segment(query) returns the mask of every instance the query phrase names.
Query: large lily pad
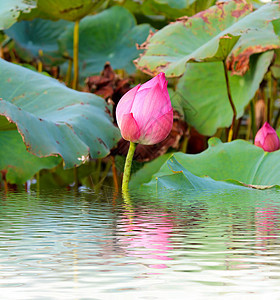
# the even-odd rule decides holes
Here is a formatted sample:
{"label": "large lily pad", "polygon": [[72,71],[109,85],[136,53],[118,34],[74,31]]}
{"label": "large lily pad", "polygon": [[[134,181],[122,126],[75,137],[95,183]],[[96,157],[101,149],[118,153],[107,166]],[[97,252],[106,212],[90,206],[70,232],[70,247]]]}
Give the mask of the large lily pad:
{"label": "large lily pad", "polygon": [[161,191],[167,189],[172,189],[178,191],[191,190],[204,191],[202,190],[213,191],[217,190],[240,189],[244,189],[245,187],[241,185],[237,181],[235,185],[232,180],[231,182],[216,181],[209,177],[200,177],[195,175],[190,172],[185,168],[173,157],[168,160],[167,164],[170,170],[174,174],[170,175],[166,175],[156,178],[156,188]]}
{"label": "large lily pad", "polygon": [[153,174],[157,172],[161,167],[169,158],[172,155],[170,154],[165,154],[161,156],[160,156],[149,163],[145,164],[140,170],[135,173],[133,173],[130,181],[130,185],[136,187],[141,184],[145,182],[149,182],[152,178]]}
{"label": "large lily pad", "polygon": [[[16,125],[29,152],[40,157],[59,155],[64,159],[65,167],[69,168],[82,163],[89,155],[94,158],[103,157],[107,155],[113,145],[117,142],[120,137],[119,131],[112,123],[109,116],[105,111],[107,108],[103,99],[92,94],[79,92],[72,90],[61,84],[56,80],[0,59],[0,78],[1,82],[0,91],[0,96],[3,100],[0,101],[0,115],[5,116],[8,120]],[[14,125],[6,125],[6,130],[14,129]]]}
{"label": "large lily pad", "polygon": [[[64,60],[58,46],[57,40],[64,31],[69,24],[69,22],[62,20],[54,22],[49,20],[37,19],[31,21],[22,21],[15,24],[12,27],[5,31],[7,35],[14,39],[17,52],[23,60],[29,61],[40,58],[45,64],[52,65],[61,64]],[[44,52],[40,55],[39,53],[40,51]]]}
{"label": "large lily pad", "polygon": [[20,135],[17,130],[5,130],[4,131],[5,127],[3,123],[3,116],[0,117],[0,157],[1,155],[0,164],[0,169],[1,173],[5,176],[6,181],[13,184],[21,184],[25,182],[41,169],[49,169],[54,167],[59,164],[62,158],[53,156],[49,157],[40,158],[32,154],[27,151],[25,146]]}
{"label": "large lily pad", "polygon": [[221,61],[226,59],[228,68],[235,74],[243,75],[248,71],[249,65],[249,59],[252,54],[264,52],[268,50],[280,48],[280,42],[278,37],[275,33],[271,21],[280,18],[280,8],[279,3],[274,2],[263,6],[254,12],[252,12],[252,6],[244,1],[238,0],[224,2],[218,2],[216,5],[189,18],[183,18],[167,26],[149,38],[142,47],[145,51],[136,63],[139,69],[147,73],[155,75],[160,72],[165,72],[167,76],[181,76],[185,71],[185,66],[187,62],[206,62]]}
{"label": "large lily pad", "polygon": [[19,17],[22,12],[27,13],[29,13],[32,9],[36,7],[36,0],[0,0],[0,30],[6,29],[13,25],[17,21]]}
{"label": "large lily pad", "polygon": [[[165,20],[173,20],[186,15],[190,16],[202,10],[204,10],[215,4],[216,0],[150,0],[140,1],[128,0],[124,1],[120,0],[115,0],[114,2],[130,10],[134,14],[139,16],[143,15],[150,18],[155,21],[156,19]],[[153,18],[154,15],[157,18]]]}
{"label": "large lily pad", "polygon": [[204,10],[208,8],[215,3],[215,0],[148,0],[140,4],[142,12],[146,15],[163,15],[169,19],[175,19],[187,15],[189,16],[194,14],[199,11]]}
{"label": "large lily pad", "polygon": [[[136,26],[136,22],[132,14],[124,8],[120,7],[113,7],[96,15],[84,18],[80,23],[79,52],[79,58],[80,72],[83,78],[99,72],[103,69],[105,63],[109,61],[113,69],[124,69],[129,72],[133,72],[135,69],[132,62],[139,54],[139,50],[136,47],[136,43],[141,43],[147,38],[150,28],[150,26],[146,24]],[[72,57],[73,55],[73,26],[68,28],[60,39],[61,48],[68,55]]]}
{"label": "large lily pad", "polygon": [[[195,184],[203,183],[200,189],[208,189],[208,185],[210,181],[202,181],[193,176],[203,177],[207,176],[216,181],[224,181],[227,183],[233,183],[256,188],[268,187],[276,185],[280,185],[280,151],[268,153],[246,141],[238,140],[228,143],[222,143],[218,138],[211,138],[209,141],[209,148],[204,152],[195,155],[179,153],[174,154],[168,161],[164,163],[160,169],[154,173],[149,183],[146,183],[143,179],[141,188],[155,191],[159,182],[162,186],[177,189],[178,187],[177,179],[182,183],[181,189],[189,189],[190,185],[186,183],[186,176],[189,182],[193,178],[199,182]],[[136,186],[131,181],[130,188],[135,189],[141,185],[138,179]],[[211,191],[213,181],[209,187]]]}
{"label": "large lily pad", "polygon": [[[218,128],[227,127],[231,125],[233,113],[228,98],[224,73],[222,62],[210,62],[212,63],[189,64],[185,73],[178,83],[175,94],[171,97],[172,103],[175,109],[183,114],[186,121],[197,129],[202,135],[210,136],[214,134]],[[232,75],[229,74],[229,79],[232,97],[237,111],[237,118],[241,117],[244,113],[244,109],[255,94],[264,76],[267,71],[273,57],[273,50],[253,57],[252,56],[249,70],[244,76]]]}
{"label": "large lily pad", "polygon": [[85,16],[91,13],[97,9],[102,5],[108,1],[106,0],[37,0],[37,7],[38,13],[42,14],[47,18],[56,20],[63,19],[69,21],[74,21],[82,19]]}

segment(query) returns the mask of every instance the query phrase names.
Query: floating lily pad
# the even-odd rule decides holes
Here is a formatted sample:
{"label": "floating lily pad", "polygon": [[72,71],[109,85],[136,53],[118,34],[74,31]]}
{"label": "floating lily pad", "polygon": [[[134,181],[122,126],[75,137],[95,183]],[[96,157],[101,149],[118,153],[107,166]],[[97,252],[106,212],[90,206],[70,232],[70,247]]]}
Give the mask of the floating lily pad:
{"label": "floating lily pad", "polygon": [[[133,72],[135,68],[132,62],[139,54],[139,50],[135,47],[137,43],[142,43],[147,37],[151,27],[145,23],[136,27],[136,22],[132,14],[124,8],[120,7],[113,7],[96,15],[86,17],[80,22],[79,53],[79,59],[80,73],[83,78],[98,73],[103,70],[104,64],[109,61],[113,69],[124,69],[129,73]],[[60,39],[61,49],[69,56],[73,57],[73,26],[68,28]]]}
{"label": "floating lily pad", "polygon": [[[5,117],[12,123],[16,124],[17,129],[20,133],[27,149],[31,153],[39,157],[53,156],[58,155],[62,157],[67,168],[82,164],[86,160],[89,155],[93,158],[103,157],[107,155],[111,149],[120,138],[119,130],[113,125],[109,116],[105,111],[108,109],[103,99],[92,94],[79,92],[70,89],[60,83],[56,80],[0,59],[0,78],[1,82],[0,91],[0,96],[4,99],[0,101],[0,115]],[[3,130],[15,130],[15,126],[6,122]],[[11,143],[11,150],[13,146]]]}
{"label": "floating lily pad", "polygon": [[[179,188],[178,184],[180,184],[180,189],[186,190],[190,189],[192,180],[195,180],[195,188],[202,190],[212,190],[213,186],[219,187],[220,183],[213,183],[213,181],[225,181],[222,185],[225,187],[224,183],[238,185],[245,187],[249,187],[258,189],[269,188],[280,184],[280,151],[268,153],[246,141],[238,140],[228,143],[223,143],[217,138],[211,138],[209,141],[209,148],[204,152],[195,155],[179,153],[175,153],[168,161],[163,163],[161,168],[153,174],[152,179],[147,183],[143,180],[138,180],[136,186],[133,181],[129,184],[131,189],[136,189],[138,188],[149,191],[155,191],[158,189],[166,188],[175,190]],[[206,178],[199,178],[209,176],[212,179]],[[149,163],[145,166],[149,169]]]}
{"label": "floating lily pad", "polygon": [[[40,19],[36,19],[32,21],[22,21],[15,24],[12,27],[5,31],[7,35],[14,39],[17,52],[21,58],[26,61],[30,61],[34,59],[39,59],[43,61],[43,63],[50,65],[55,65],[63,63],[65,60],[63,58],[58,46],[57,40],[61,34],[65,31],[66,27],[71,23],[66,21],[62,20],[54,22],[54,21]],[[39,54],[41,50],[43,52]]]}
{"label": "floating lily pad", "polygon": [[172,154],[165,154],[161,156],[160,156],[149,163],[145,164],[140,170],[135,173],[133,173],[130,181],[130,185],[136,187],[141,184],[145,182],[149,182],[151,179],[154,173],[158,171],[164,163],[168,160],[171,155]]}
{"label": "floating lily pad", "polygon": [[[210,136],[214,134],[218,128],[229,127],[232,121],[233,113],[228,98],[224,73],[223,62],[211,62],[209,63],[189,64],[182,78],[180,78],[175,92],[171,98],[174,108],[182,114],[187,123],[195,127],[202,135]],[[250,67],[247,73],[243,76],[233,75],[229,75],[230,89],[237,113],[237,118],[242,116],[245,108],[253,97],[258,89],[261,82],[270,65],[274,55],[273,50],[259,55],[255,55],[251,59]]]}
{"label": "floating lily pad", "polygon": [[271,21],[280,18],[280,7],[278,3],[274,2],[265,5],[252,13],[252,6],[244,1],[236,0],[225,2],[219,2],[214,6],[191,17],[182,18],[160,30],[147,40],[142,47],[145,51],[144,53],[136,62],[138,68],[147,73],[154,75],[160,72],[165,72],[167,76],[181,76],[185,71],[187,62],[209,62],[226,60],[228,68],[234,74],[243,75],[249,70],[249,59],[252,54],[264,52],[272,49],[276,49],[280,48],[280,41],[278,37],[275,33]]}
{"label": "floating lily pad", "polygon": [[213,191],[217,190],[240,189],[245,189],[245,187],[241,185],[237,181],[235,185],[233,181],[229,182],[217,181],[209,177],[200,177],[193,174],[186,169],[173,157],[168,160],[167,164],[170,170],[174,174],[170,175],[166,175],[162,176],[156,178],[156,186],[158,190],[171,189],[184,191],[183,190]]}
{"label": "floating lily pad", "polygon": [[37,172],[42,169],[49,169],[55,167],[61,161],[61,157],[48,157],[40,158],[32,154],[27,151],[25,146],[20,135],[17,130],[6,130],[1,121],[4,117],[0,116],[0,156],[1,156],[0,163],[0,170],[5,177],[8,182],[14,184],[22,184],[32,177]]}

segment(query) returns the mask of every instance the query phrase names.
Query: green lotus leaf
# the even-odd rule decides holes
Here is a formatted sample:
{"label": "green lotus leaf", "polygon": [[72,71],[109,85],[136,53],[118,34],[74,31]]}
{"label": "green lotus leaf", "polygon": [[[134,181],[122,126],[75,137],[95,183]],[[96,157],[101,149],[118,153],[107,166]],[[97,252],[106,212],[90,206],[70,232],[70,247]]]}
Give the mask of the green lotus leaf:
{"label": "green lotus leaf", "polygon": [[80,183],[90,176],[91,182],[91,186],[97,185],[94,181],[94,174],[98,173],[98,169],[97,164],[98,160],[91,160],[86,163],[81,165],[74,170],[73,168],[68,169],[64,169],[62,164],[60,164],[54,168],[50,170],[41,170],[39,176],[40,174],[39,181],[40,189],[57,188],[66,187],[73,184],[76,180]]}
{"label": "green lotus leaf", "polygon": [[[51,65],[57,65],[63,63],[65,60],[59,50],[57,40],[61,34],[65,31],[66,27],[71,23],[61,20],[55,22],[48,20],[36,19],[32,21],[22,21],[15,24],[7,30],[5,32],[8,36],[14,39],[15,41],[16,50],[19,56],[26,61],[31,61],[35,59],[40,59],[44,64]],[[39,52],[42,51],[42,54]]]}
{"label": "green lotus leaf", "polygon": [[[141,43],[147,38],[150,28],[147,24],[136,26],[136,22],[132,14],[124,8],[115,6],[96,15],[87,17],[80,21],[79,52],[79,57],[80,73],[83,78],[98,73],[103,70],[104,64],[109,61],[113,69],[124,69],[130,73],[136,70],[132,62],[138,55],[139,51],[136,47],[136,43]],[[67,29],[60,39],[61,48],[69,56],[73,57],[73,26]]]}
{"label": "green lotus leaf", "polygon": [[[193,155],[189,154],[177,153],[173,154],[168,161],[163,163],[160,169],[156,169],[149,182],[139,179],[136,186],[131,182],[130,188],[151,191],[156,191],[163,188],[181,189],[186,190],[190,189],[209,190],[220,186],[222,180],[223,182],[221,188],[227,184],[236,186],[249,187],[258,189],[262,189],[280,185],[280,151],[268,153],[246,141],[238,140],[228,143],[223,143],[217,138],[211,138],[209,141],[209,148],[202,153]],[[192,188],[192,181],[196,183]],[[149,169],[149,163],[145,166]],[[218,181],[216,184],[212,181]],[[206,176],[210,178],[203,178]]]}
{"label": "green lotus leaf", "polygon": [[62,158],[53,156],[49,157],[40,158],[32,154],[27,151],[25,146],[20,135],[17,130],[6,130],[2,125],[1,119],[5,118],[2,115],[0,118],[0,155],[2,159],[0,161],[0,169],[1,173],[5,176],[6,181],[13,184],[22,184],[34,176],[35,173],[42,169],[49,169],[54,167],[59,164]]}
{"label": "green lotus leaf", "polygon": [[146,15],[162,15],[169,19],[175,19],[187,15],[189,16],[194,14],[197,12],[204,10],[208,8],[212,5],[215,4],[215,0],[148,0],[140,4],[142,12]]}
{"label": "green lotus leaf", "polygon": [[[275,51],[275,59],[271,68],[272,73],[275,78],[280,78],[280,50],[278,49],[276,50]],[[272,23],[274,27],[275,32],[278,36],[280,40],[280,19],[276,19],[278,20],[272,21]]]}
{"label": "green lotus leaf", "polygon": [[187,62],[209,62],[226,60],[228,69],[232,71],[232,74],[243,75],[249,70],[249,59],[252,54],[264,52],[272,49],[276,49],[280,48],[280,41],[273,28],[271,21],[280,18],[280,8],[279,3],[274,2],[266,4],[252,13],[252,6],[244,1],[238,0],[225,2],[219,2],[214,6],[191,17],[182,18],[158,31],[144,43],[142,47],[145,51],[136,62],[138,68],[147,73],[154,75],[160,72],[165,72],[167,76],[172,77],[181,76],[185,71]]}
{"label": "green lotus leaf", "polygon": [[159,170],[164,163],[168,160],[171,155],[172,154],[165,154],[161,156],[160,156],[152,161],[144,165],[140,170],[135,173],[132,174],[130,182],[130,186],[136,187],[143,183],[148,182],[152,179],[153,174]]}
{"label": "green lotus leaf", "polygon": [[17,21],[19,17],[22,12],[29,13],[32,9],[36,7],[36,0],[0,0],[0,30],[6,29],[13,25]]}
{"label": "green lotus leaf", "polygon": [[151,19],[151,21],[160,20],[173,20],[186,15],[191,16],[198,12],[206,9],[215,4],[216,0],[147,0],[140,2],[141,1],[128,0],[124,1],[120,0],[116,0],[113,2],[126,8],[131,11],[134,15],[141,16],[145,16]]}
{"label": "green lotus leaf", "polygon": [[276,50],[275,53],[275,58],[273,63],[271,67],[270,68],[272,73],[275,78],[279,79],[280,77],[280,50]]}
{"label": "green lotus leaf", "polygon": [[[218,128],[229,127],[232,121],[233,113],[228,98],[224,73],[223,62],[209,62],[211,63],[189,64],[184,75],[180,78],[175,92],[171,96],[173,107],[183,115],[186,122],[192,125],[202,134],[208,136],[212,136]],[[230,89],[237,113],[237,118],[241,117],[244,113],[244,109],[255,94],[273,58],[273,50],[259,55],[252,56],[248,72],[243,76],[229,74]]]}
{"label": "green lotus leaf", "polygon": [[[67,168],[82,164],[86,160],[88,156],[95,158],[106,156],[120,137],[119,130],[113,125],[109,116],[104,110],[108,110],[103,99],[92,94],[79,92],[70,89],[60,83],[56,80],[0,59],[0,78],[1,82],[0,91],[0,115],[5,116],[9,122],[16,124],[17,129],[20,133],[27,149],[31,153],[39,157],[53,156],[58,155],[62,157]],[[5,130],[15,130],[15,126],[6,122]]]}
{"label": "green lotus leaf", "polygon": [[93,12],[97,9],[102,5],[108,1],[104,0],[98,1],[100,0],[37,0],[37,10],[42,14],[46,15],[50,19],[58,20],[59,19],[63,19],[69,21],[76,21],[81,19],[87,15]]}
{"label": "green lotus leaf", "polygon": [[209,177],[201,177],[194,175],[186,169],[173,157],[168,160],[167,164],[170,169],[173,173],[172,175],[166,175],[156,178],[156,186],[157,190],[172,189],[177,190],[175,191],[182,190],[188,190],[209,191],[235,189],[246,189],[238,182],[235,184],[233,184],[234,181],[230,182],[216,181]]}

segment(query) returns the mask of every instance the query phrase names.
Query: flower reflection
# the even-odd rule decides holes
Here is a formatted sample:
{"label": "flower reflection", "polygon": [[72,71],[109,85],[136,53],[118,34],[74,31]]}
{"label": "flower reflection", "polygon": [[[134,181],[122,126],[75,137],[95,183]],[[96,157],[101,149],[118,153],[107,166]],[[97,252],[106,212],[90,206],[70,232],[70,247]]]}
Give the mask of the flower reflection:
{"label": "flower reflection", "polygon": [[264,207],[260,208],[260,207],[256,209],[255,217],[256,227],[256,233],[259,240],[263,241],[271,239],[274,239],[279,236],[275,233],[279,230],[278,226],[279,214],[277,210],[272,207]]}
{"label": "flower reflection", "polygon": [[150,268],[162,269],[167,267],[167,265],[161,261],[166,261],[172,259],[169,255],[169,250],[173,249],[171,245],[170,236],[173,229],[173,224],[170,217],[165,213],[158,214],[160,213],[154,210],[146,211],[133,212],[127,209],[127,213],[123,214],[119,223],[118,228],[121,246],[126,253],[126,255],[146,259],[158,260],[159,261],[149,265]]}

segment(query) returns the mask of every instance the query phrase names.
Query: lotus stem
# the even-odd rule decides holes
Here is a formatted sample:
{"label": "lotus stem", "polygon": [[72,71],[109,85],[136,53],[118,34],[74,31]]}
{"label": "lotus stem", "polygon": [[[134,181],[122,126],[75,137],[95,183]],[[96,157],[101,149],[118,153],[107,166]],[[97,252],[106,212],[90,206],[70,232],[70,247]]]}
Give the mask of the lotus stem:
{"label": "lotus stem", "polygon": [[38,71],[40,74],[43,70],[43,64],[41,60],[41,58],[43,55],[43,51],[40,49],[38,52],[39,56],[38,63]]}
{"label": "lotus stem", "polygon": [[181,152],[186,153],[187,151],[188,144],[189,138],[189,136],[185,136],[181,145]]}
{"label": "lotus stem", "polygon": [[122,185],[122,190],[123,194],[127,194],[128,190],[128,185],[130,177],[131,172],[131,168],[134,154],[136,147],[136,143],[130,142],[130,144],[128,152],[125,163],[123,178]]}
{"label": "lotus stem", "polygon": [[68,64],[67,72],[66,74],[65,81],[67,86],[70,86],[71,82],[72,65],[72,59],[69,59]]}
{"label": "lotus stem", "polygon": [[74,72],[73,77],[72,88],[76,90],[78,85],[78,76],[79,68],[78,61],[79,43],[79,20],[77,21],[75,21],[73,37],[73,64]]}
{"label": "lotus stem", "polygon": [[36,184],[37,192],[41,191],[40,190],[40,172],[39,170],[36,174]]}
{"label": "lotus stem", "polygon": [[119,190],[119,185],[118,180],[117,171],[115,163],[115,159],[113,155],[111,158],[112,162],[112,167],[113,179],[115,190],[118,194]]}
{"label": "lotus stem", "polygon": [[78,189],[79,184],[78,171],[78,167],[75,166],[73,169],[74,181],[74,189]]}
{"label": "lotus stem", "polygon": [[94,180],[97,185],[99,181],[101,176],[100,173],[101,175],[101,167],[102,161],[100,158],[96,160],[95,171],[95,175]]}
{"label": "lotus stem", "polygon": [[231,125],[229,130],[227,142],[228,140],[228,142],[232,141],[233,134],[235,121],[237,115],[236,110],[231,94],[229,81],[227,69],[226,65],[226,61],[224,60],[223,59],[223,64],[225,77],[227,90],[228,98],[233,112],[233,116]]}
{"label": "lotus stem", "polygon": [[254,101],[252,100],[250,101],[250,105],[251,121],[252,137],[253,141],[254,140],[256,133],[256,127],[255,112],[255,108]]}
{"label": "lotus stem", "polygon": [[280,119],[280,109],[279,109],[273,123],[273,128],[277,128],[279,117]]}
{"label": "lotus stem", "polygon": [[273,80],[272,75],[270,70],[267,74],[268,91],[267,104],[267,121],[270,125],[271,121],[271,112],[274,101],[273,103]]}
{"label": "lotus stem", "polygon": [[[105,170],[101,173],[101,170],[99,170],[100,175],[99,176],[98,180],[99,180],[95,187],[95,192],[99,193],[103,183],[107,176],[112,164],[110,160],[109,160],[106,165]],[[101,169],[101,164],[102,160],[100,159],[99,158],[100,162],[100,167]]]}

